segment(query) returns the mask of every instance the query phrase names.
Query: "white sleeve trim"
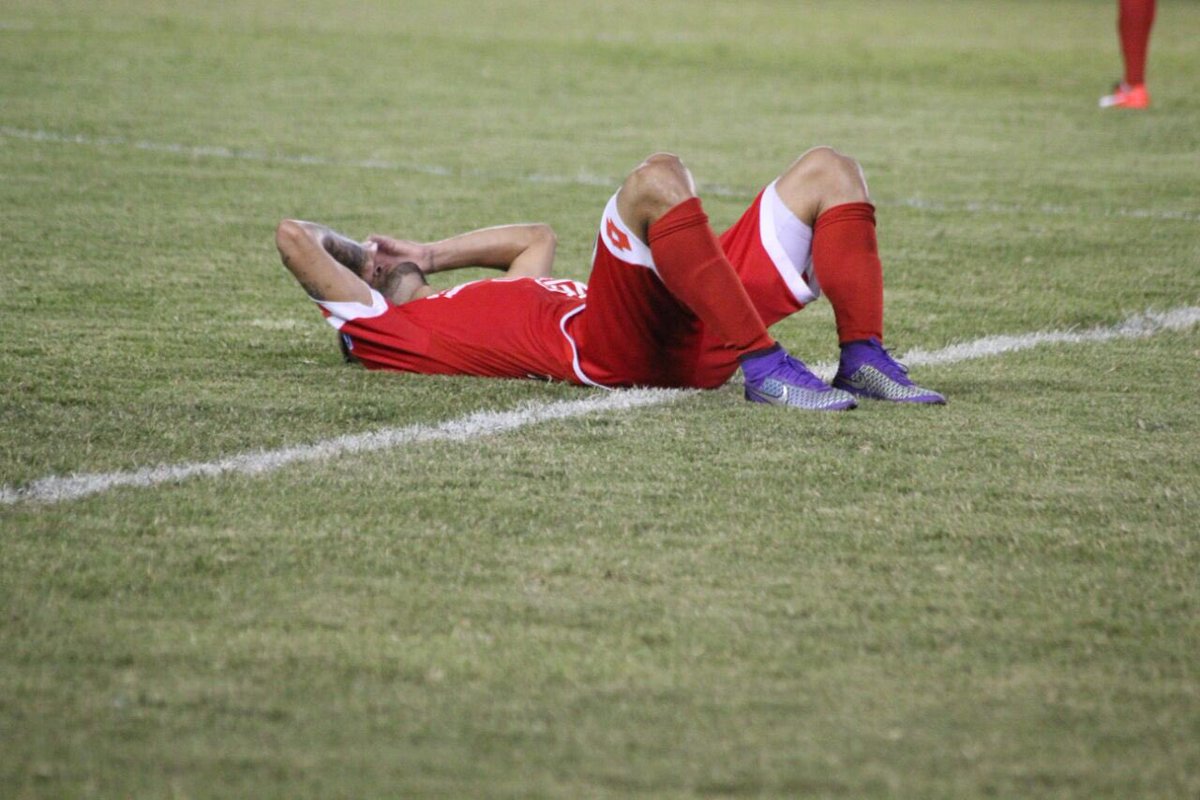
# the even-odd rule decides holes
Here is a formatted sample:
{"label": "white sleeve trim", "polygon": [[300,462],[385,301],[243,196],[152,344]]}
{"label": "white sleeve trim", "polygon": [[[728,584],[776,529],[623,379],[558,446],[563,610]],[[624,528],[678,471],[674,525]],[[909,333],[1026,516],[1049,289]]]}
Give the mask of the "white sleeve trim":
{"label": "white sleeve trim", "polygon": [[315,301],[329,313],[327,320],[332,327],[338,330],[348,321],[377,317],[386,312],[389,306],[386,300],[377,290],[369,288],[372,302],[370,306],[352,301]]}

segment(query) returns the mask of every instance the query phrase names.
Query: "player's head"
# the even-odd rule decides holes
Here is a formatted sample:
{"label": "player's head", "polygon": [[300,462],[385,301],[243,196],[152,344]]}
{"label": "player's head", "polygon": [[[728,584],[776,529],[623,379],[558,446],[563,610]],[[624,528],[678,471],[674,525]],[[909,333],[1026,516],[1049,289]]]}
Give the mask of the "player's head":
{"label": "player's head", "polygon": [[402,262],[392,266],[379,269],[368,283],[393,304],[397,305],[426,296],[432,291],[427,282],[424,274],[414,262]]}
{"label": "player's head", "polygon": [[352,250],[339,250],[329,253],[396,306],[431,293],[423,273],[415,263],[405,262],[387,266],[379,265],[376,260],[376,244],[370,243]]}

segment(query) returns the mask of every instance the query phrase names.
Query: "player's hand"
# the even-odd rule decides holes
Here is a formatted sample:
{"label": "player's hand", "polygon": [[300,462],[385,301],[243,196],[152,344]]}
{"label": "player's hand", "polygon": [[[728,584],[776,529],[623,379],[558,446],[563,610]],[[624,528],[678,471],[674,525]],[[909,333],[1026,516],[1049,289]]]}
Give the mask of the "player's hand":
{"label": "player's hand", "polygon": [[362,244],[362,262],[359,276],[374,288],[383,269],[378,253],[378,246],[373,242],[367,241]]}
{"label": "player's hand", "polygon": [[377,250],[375,257],[376,264],[382,267],[392,267],[398,264],[407,262],[414,263],[424,273],[432,272],[434,268],[432,248],[424,244],[408,240],[402,240],[380,235],[372,235],[368,237],[367,242],[376,246]]}

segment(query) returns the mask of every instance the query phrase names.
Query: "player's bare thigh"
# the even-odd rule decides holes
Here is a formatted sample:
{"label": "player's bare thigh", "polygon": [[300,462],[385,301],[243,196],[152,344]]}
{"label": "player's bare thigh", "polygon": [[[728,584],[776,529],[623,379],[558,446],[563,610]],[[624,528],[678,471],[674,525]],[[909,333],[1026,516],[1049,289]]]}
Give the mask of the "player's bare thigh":
{"label": "player's bare thigh", "polygon": [[822,146],[811,149],[799,157],[779,178],[776,188],[782,200],[795,215],[811,227],[818,216],[827,209],[840,204],[855,202],[869,202],[869,191],[861,166],[856,160],[829,147]]}

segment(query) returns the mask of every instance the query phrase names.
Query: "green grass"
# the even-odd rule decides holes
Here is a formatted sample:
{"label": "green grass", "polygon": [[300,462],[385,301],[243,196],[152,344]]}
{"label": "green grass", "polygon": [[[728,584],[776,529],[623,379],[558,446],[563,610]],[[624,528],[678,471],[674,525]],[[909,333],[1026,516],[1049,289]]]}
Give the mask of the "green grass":
{"label": "green grass", "polygon": [[[1200,793],[1200,466],[1199,335],[1195,329],[1142,339],[1053,347],[918,371],[920,379],[951,397],[944,410],[868,406],[847,415],[784,414],[743,404],[734,386],[639,410],[546,423],[463,443],[435,442],[278,470],[111,492],[65,503],[0,505],[0,797],[1190,797]],[[932,349],[986,335],[1114,324],[1136,312],[1200,305],[1200,106],[1195,89],[1200,4],[1162,3],[1150,55],[1155,106],[1145,114],[1099,113],[1094,101],[1119,71],[1112,2],[658,2],[255,2],[218,4],[14,0],[0,6],[0,483],[191,461],[590,395],[561,385],[372,374],[341,366],[331,333],[278,263],[270,236],[279,217],[317,218],[359,236],[376,230],[429,239],[486,223],[541,219],[559,230],[560,274],[583,279],[607,186],[650,151],[675,150],[694,168],[716,223],[732,221],[754,191],[809,145],[831,143],[863,161],[878,205],[888,288],[888,334],[896,349]],[[802,358],[833,358],[832,315],[819,303],[775,331]]]}

